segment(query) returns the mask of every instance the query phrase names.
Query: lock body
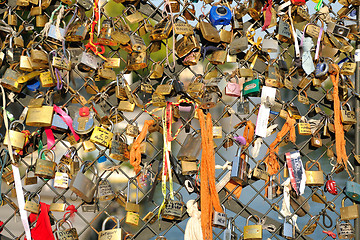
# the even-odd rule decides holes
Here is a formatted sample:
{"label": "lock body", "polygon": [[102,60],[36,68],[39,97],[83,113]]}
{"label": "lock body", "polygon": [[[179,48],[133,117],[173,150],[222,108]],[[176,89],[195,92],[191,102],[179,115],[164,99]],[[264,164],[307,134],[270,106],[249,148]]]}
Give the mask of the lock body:
{"label": "lock body", "polygon": [[307,166],[312,162],[308,161],[306,164],[306,168],[305,172],[306,176],[306,185],[311,186],[322,186],[324,185],[324,181],[323,172],[321,169],[320,163],[318,162],[314,165],[317,165],[319,169],[318,171],[311,171],[309,167]]}
{"label": "lock body", "polygon": [[345,192],[346,196],[347,196],[351,199],[355,201],[359,201],[360,199],[360,184],[352,181],[347,181],[346,184]]}

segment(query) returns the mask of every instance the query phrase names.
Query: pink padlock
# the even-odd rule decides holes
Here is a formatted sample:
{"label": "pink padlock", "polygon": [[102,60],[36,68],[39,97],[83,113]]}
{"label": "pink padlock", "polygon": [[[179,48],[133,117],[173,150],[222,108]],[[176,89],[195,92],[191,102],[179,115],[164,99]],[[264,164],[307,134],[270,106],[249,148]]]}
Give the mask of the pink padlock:
{"label": "pink padlock", "polygon": [[229,96],[236,97],[240,97],[241,95],[241,87],[239,83],[238,78],[236,78],[237,82],[236,83],[232,82],[229,81],[226,86],[225,89],[225,94]]}
{"label": "pink padlock", "polygon": [[235,142],[236,141],[241,145],[246,145],[247,141],[246,140],[243,136],[237,136],[235,137],[234,138]]}

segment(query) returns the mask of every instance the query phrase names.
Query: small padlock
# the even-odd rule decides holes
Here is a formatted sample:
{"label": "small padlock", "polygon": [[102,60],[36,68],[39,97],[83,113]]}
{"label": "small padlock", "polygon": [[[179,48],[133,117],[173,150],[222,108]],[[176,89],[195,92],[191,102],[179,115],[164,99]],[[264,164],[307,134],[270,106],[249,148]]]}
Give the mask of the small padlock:
{"label": "small padlock", "polygon": [[299,135],[310,135],[312,134],[311,129],[310,123],[307,121],[306,117],[302,116],[299,121],[298,126],[298,131]]}
{"label": "small padlock", "polygon": [[[37,175],[36,177],[33,169],[33,166],[29,166],[29,167],[26,171],[25,177],[24,180],[24,184],[26,185],[30,185],[37,184]],[[29,176],[30,171],[33,172],[33,176],[31,176],[33,177]]]}
{"label": "small padlock", "polygon": [[57,169],[55,173],[54,183],[54,187],[63,189],[67,189],[69,184],[69,175],[70,171],[68,167],[64,164],[59,163],[61,164],[57,165]]}
{"label": "small padlock", "polygon": [[222,126],[213,126],[213,138],[216,139],[222,138]]}
{"label": "small padlock", "polygon": [[345,107],[346,105],[348,109],[346,110],[344,110],[342,104],[341,107],[341,120],[343,124],[351,124],[351,125],[356,123],[357,122],[356,119],[355,112],[351,110],[350,104],[346,102]]}
{"label": "small padlock", "polygon": [[341,219],[342,221],[346,220],[350,220],[359,218],[359,205],[354,202],[353,201],[353,205],[345,207],[345,201],[347,198],[348,197],[344,197],[342,200],[340,210]]}
{"label": "small padlock", "polygon": [[[78,236],[77,232],[75,228],[73,228],[72,223],[68,220],[61,218],[60,220],[56,222],[56,231],[55,235],[57,240],[78,240]],[[64,223],[68,224],[69,228],[62,230],[60,230],[60,227],[62,227]]]}
{"label": "small padlock", "polygon": [[260,179],[265,181],[269,181],[268,180],[270,176],[267,171],[266,171],[263,169],[259,168],[259,166],[261,162],[262,161],[258,161],[256,165],[252,171],[251,174],[252,177],[256,179]]}
{"label": "small padlock", "polygon": [[311,138],[311,146],[318,148],[322,146],[322,141],[319,133],[316,134],[316,135]]}
{"label": "small padlock", "polygon": [[304,235],[309,235],[313,234],[317,226],[317,223],[319,216],[315,215],[317,216],[312,216],[308,222],[303,228],[301,232]]}
{"label": "small padlock", "polygon": [[179,192],[175,195],[180,197],[179,198],[180,201],[172,200],[169,193],[166,199],[165,207],[162,212],[161,215],[163,219],[174,221],[180,220],[182,216],[184,205],[182,198],[182,196]]}
{"label": "small padlock", "polygon": [[55,199],[58,197],[54,197],[53,202],[50,204],[49,211],[56,212],[64,212],[66,208],[65,197],[63,199],[64,202],[63,203],[59,202],[55,202],[60,199]]}
{"label": "small padlock", "polygon": [[114,135],[111,143],[109,157],[119,161],[126,161],[129,159],[127,158],[126,158],[125,154],[127,151],[127,147],[128,149],[126,138],[125,136],[120,134],[121,133],[114,133]]}
{"label": "small padlock", "polygon": [[139,128],[137,124],[137,122],[135,122],[136,125],[131,124],[129,123],[126,128],[126,135],[133,137],[137,137],[139,133]]}
{"label": "small padlock", "polygon": [[227,220],[226,215],[226,208],[222,204],[223,212],[218,212],[214,210],[213,215],[213,217],[212,226],[215,227],[219,228],[224,229],[226,228],[226,224]]}
{"label": "small padlock", "polygon": [[182,174],[185,175],[189,175],[196,174],[198,171],[198,164],[196,160],[195,161],[191,161],[181,160],[181,164]]}
{"label": "small padlock", "polygon": [[[6,132],[3,144],[6,146],[10,145],[9,144],[8,139],[10,139],[11,144],[14,149],[17,149],[22,150],[24,146],[26,138],[25,130],[25,126],[24,125],[21,121],[17,120],[11,123],[9,127],[9,137],[7,134],[7,132]],[[16,130],[15,128],[17,125],[21,125],[22,127],[22,128],[21,132]]]}
{"label": "small padlock", "polygon": [[[32,213],[37,214],[39,213],[40,209],[40,195],[36,193],[36,194],[30,194],[27,198],[27,200],[24,206],[24,210],[25,210]],[[34,199],[36,195],[38,198],[38,199],[35,203]],[[29,198],[33,195],[33,198],[31,199]]]}
{"label": "small padlock", "polygon": [[[55,154],[53,150],[52,150],[45,149],[41,150],[38,156],[35,167],[35,175],[39,177],[45,178],[52,179],[55,177],[55,170],[56,166],[55,159]],[[44,153],[45,158],[49,158],[50,160],[51,161],[43,159],[42,160],[43,155]],[[48,157],[48,153],[50,153],[50,158]]]}
{"label": "small padlock", "polygon": [[239,147],[236,155],[232,163],[231,176],[230,178],[234,181],[242,186],[246,186],[248,183],[248,174],[250,167],[250,166],[247,160],[248,160],[248,158],[246,154],[241,154],[241,148]]}
{"label": "small padlock", "polygon": [[350,239],[354,238],[355,234],[354,228],[353,227],[349,221],[341,222],[339,216],[336,221],[336,229],[339,239]]}
{"label": "small padlock", "polygon": [[108,121],[110,122],[111,126],[110,130],[103,128],[105,127],[100,127],[96,126],[94,129],[90,138],[90,142],[91,141],[104,147],[109,147],[113,137],[113,132],[112,134],[113,128],[113,124],[109,119]]}
{"label": "small padlock", "polygon": [[[102,225],[102,229],[99,233],[99,235],[98,240],[116,240],[123,239],[122,234],[122,230],[120,227],[120,223],[119,219],[115,216],[109,216],[103,221]],[[106,223],[110,220],[111,220],[116,223],[116,227],[114,230],[114,228],[106,230],[105,231]]]}
{"label": "small padlock", "polygon": [[[251,215],[247,218],[246,225],[244,228],[244,237],[243,235],[244,240],[262,240],[262,225],[260,225],[260,219],[258,216],[254,215]],[[249,221],[251,217],[256,218],[258,221],[257,225],[249,225]]]}
{"label": "small padlock", "polygon": [[324,181],[323,172],[321,169],[321,166],[319,162],[315,162],[312,166],[317,165],[318,167],[318,171],[310,171],[311,168],[309,166],[310,163],[312,163],[312,161],[307,161],[309,162],[306,162],[305,172],[306,178],[306,185],[311,186],[322,186],[324,185]]}
{"label": "small padlock", "polygon": [[99,200],[102,201],[107,201],[113,199],[115,196],[115,194],[111,186],[109,181],[106,179],[101,179],[98,186],[98,190]]}
{"label": "small padlock", "polygon": [[130,181],[132,181],[133,180],[129,180],[128,183],[127,194],[127,198],[125,206],[125,211],[127,211],[126,216],[126,220],[124,221],[128,224],[136,226],[139,224],[139,212],[140,210],[138,200],[139,202],[138,195],[139,190],[137,186],[136,187],[136,199],[135,203],[130,202]]}

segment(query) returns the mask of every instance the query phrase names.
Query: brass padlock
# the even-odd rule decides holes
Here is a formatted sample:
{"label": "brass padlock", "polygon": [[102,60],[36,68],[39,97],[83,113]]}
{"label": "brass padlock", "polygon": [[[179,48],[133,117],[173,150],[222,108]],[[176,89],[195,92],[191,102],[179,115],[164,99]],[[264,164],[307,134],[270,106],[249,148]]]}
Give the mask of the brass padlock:
{"label": "brass padlock", "polygon": [[341,68],[340,73],[340,74],[345,75],[353,75],[355,72],[356,67],[356,63],[350,62],[346,62],[344,63],[343,64]]}
{"label": "brass padlock", "polygon": [[139,133],[139,128],[137,122],[135,122],[136,125],[131,124],[129,123],[126,128],[126,135],[133,137],[137,137]]}
{"label": "brass padlock", "polygon": [[20,76],[21,78],[21,74],[15,70],[10,68],[7,68],[4,74],[2,79],[1,84],[4,88],[8,89],[13,92],[18,93],[20,93],[22,89],[23,85],[24,84],[20,84],[17,80]]}
{"label": "brass padlock", "polygon": [[355,112],[351,110],[350,104],[348,103],[347,103],[344,105],[348,107],[348,110],[344,110],[342,104],[341,107],[341,120],[343,124],[349,124],[351,125],[356,123],[356,119]]}
{"label": "brass padlock", "polygon": [[151,73],[149,77],[151,79],[158,79],[162,77],[164,72],[164,65],[159,62],[155,62],[154,64],[153,62],[151,69]]}
{"label": "brass padlock", "polygon": [[130,181],[133,181],[131,180],[128,181],[127,194],[127,199],[125,205],[125,211],[127,211],[125,223],[132,225],[137,226],[139,222],[139,212],[140,210],[138,200],[139,202],[138,195],[139,190],[137,186],[135,186],[136,188],[136,199],[135,203],[130,202]]}
{"label": "brass padlock", "polygon": [[228,53],[227,49],[223,49],[225,50],[216,50],[213,52],[209,61],[211,63],[214,65],[222,65],[226,63]]}
{"label": "brass padlock", "polygon": [[30,57],[32,62],[39,63],[43,63],[47,64],[48,62],[48,56],[46,52],[41,48],[40,49],[36,49],[32,48],[30,51]]}
{"label": "brass padlock", "polygon": [[298,131],[299,135],[310,135],[312,134],[311,129],[310,123],[307,120],[305,116],[302,116],[299,121],[298,126]]}
{"label": "brass padlock", "polygon": [[258,161],[254,169],[252,170],[251,175],[254,178],[264,180],[264,181],[268,181],[268,180],[270,176],[268,172],[264,170],[259,168],[259,166],[261,162],[262,161]]}
{"label": "brass padlock", "polygon": [[116,79],[116,75],[115,71],[109,68],[100,68],[98,71],[98,76],[103,79],[108,80],[115,81]]}
{"label": "brass padlock", "polygon": [[[20,63],[19,68],[20,70],[29,72],[33,71],[32,63],[30,58],[28,52],[24,49],[21,56],[20,57]],[[26,54],[26,55],[23,54],[27,53]]]}
{"label": "brass padlock", "polygon": [[[5,136],[3,144],[6,146],[10,145],[9,144],[8,139],[10,139],[11,144],[14,149],[23,149],[25,142],[26,139],[25,128],[24,124],[21,121],[17,120],[11,123],[9,127],[9,136],[8,136],[6,131]],[[16,126],[21,124],[22,128],[21,133],[20,131],[16,131]]]}
{"label": "brass padlock", "polygon": [[313,234],[317,226],[317,223],[319,216],[315,215],[317,216],[312,216],[308,222],[303,228],[301,232],[304,235],[309,235]]}
{"label": "brass padlock", "polygon": [[130,160],[124,156],[127,151],[127,147],[128,148],[126,141],[126,137],[124,135],[120,135],[120,133],[114,133],[114,135],[111,143],[109,156],[114,159],[120,161],[125,161]]}
{"label": "brass padlock", "polygon": [[[70,190],[71,190],[78,196],[83,200],[88,203],[92,202],[97,185],[96,186],[97,168],[93,165],[91,165],[91,161],[85,161],[81,166],[81,167],[79,171],[73,178],[69,186]],[[85,174],[84,175],[86,169],[85,169],[90,164],[92,168],[94,172],[93,173],[93,177],[91,181]]]}
{"label": "brass padlock", "polygon": [[195,76],[188,86],[187,91],[187,92],[191,97],[195,98],[202,97],[205,89],[205,86],[202,80],[201,76]]}
{"label": "brass padlock", "polygon": [[185,175],[189,175],[196,174],[198,171],[198,164],[196,160],[195,161],[191,161],[181,160],[181,164],[182,174]]}
{"label": "brass padlock", "polygon": [[[35,176],[34,168],[33,166],[29,166],[29,167],[26,171],[25,177],[24,180],[24,184],[26,185],[30,185],[37,184],[37,176]],[[33,176],[29,176],[30,171],[33,172]]]}
{"label": "brass padlock", "polygon": [[191,36],[184,36],[180,39],[176,41],[175,46],[176,53],[177,53],[180,58],[182,58],[189,54],[190,52],[195,51],[200,49],[200,46],[198,41],[194,35],[189,35]]}
{"label": "brass padlock", "polygon": [[321,189],[320,188],[321,192],[321,195],[316,194],[318,193],[313,194],[311,199],[312,199],[313,202],[322,203],[320,204],[325,204],[327,203],[327,199],[325,195],[323,190]]}
{"label": "brass padlock", "polygon": [[359,218],[359,205],[354,202],[353,201],[353,205],[345,207],[345,201],[347,198],[348,197],[344,197],[341,202],[342,206],[340,207],[340,211],[341,219],[342,221],[346,220],[350,220],[354,219]]}
{"label": "brass padlock", "polygon": [[113,135],[112,130],[113,132],[113,124],[109,119],[108,121],[110,122],[111,126],[110,130],[103,128],[105,127],[100,127],[96,126],[94,129],[90,138],[90,142],[91,141],[104,147],[109,147],[110,143],[112,139]]}
{"label": "brass padlock", "polygon": [[119,111],[129,112],[133,112],[135,108],[135,103],[131,103],[130,101],[120,101],[117,109]]}
{"label": "brass padlock", "polygon": [[222,138],[222,126],[213,126],[213,138],[215,139]]}
{"label": "brass padlock", "polygon": [[218,31],[211,23],[207,22],[204,21],[204,17],[202,14],[202,18],[200,15],[199,20],[199,25],[201,33],[204,39],[210,42],[215,43],[219,43],[220,41],[220,36]]}
{"label": "brass padlock", "polygon": [[160,107],[165,107],[166,105],[166,101],[165,96],[160,94],[154,93],[153,92],[152,98],[152,102],[153,106]]}
{"label": "brass padlock", "polygon": [[59,202],[55,202],[61,199],[57,199],[57,197],[54,197],[53,202],[50,204],[49,211],[56,212],[64,212],[66,208],[65,197],[63,197],[63,201],[64,201],[63,203]]}
{"label": "brass padlock", "polygon": [[[102,225],[102,229],[99,233],[99,235],[98,240],[116,240],[123,239],[122,234],[122,230],[120,227],[120,223],[119,219],[115,216],[109,216],[103,221]],[[114,230],[114,228],[106,230],[105,231],[106,225],[106,223],[110,220],[111,220],[116,223],[116,227]]]}
{"label": "brass padlock", "polygon": [[[53,150],[52,150],[45,149],[41,150],[37,159],[35,167],[35,175],[39,177],[45,178],[52,179],[55,177],[55,170],[56,166],[55,159],[55,154]],[[51,160],[46,160],[46,158],[50,159]],[[50,152],[50,158],[48,155]],[[45,157],[45,159],[42,158]]]}
{"label": "brass padlock", "polygon": [[10,185],[14,183],[14,177],[12,169],[11,171],[9,167],[5,167],[6,172],[5,170],[2,175],[2,179],[8,184],[6,185]]}
{"label": "brass padlock", "polygon": [[35,108],[29,108],[26,120],[26,125],[36,127],[50,127],[52,124],[53,115],[54,109],[53,111],[53,106],[41,106],[43,107]]}
{"label": "brass padlock", "polygon": [[322,186],[324,185],[324,181],[323,172],[321,169],[321,166],[319,162],[315,162],[312,166],[317,165],[318,167],[318,171],[310,171],[311,167],[310,169],[309,164],[313,162],[309,160],[310,161],[306,162],[305,172],[306,176],[306,185],[311,186]]}
{"label": "brass padlock", "polygon": [[51,74],[50,71],[48,71],[40,73],[39,80],[40,78],[40,84],[41,82],[42,87],[52,87],[56,86],[56,84],[53,79]]}
{"label": "brass padlock", "polygon": [[159,23],[155,25],[154,28],[149,36],[149,39],[152,41],[159,41],[164,40],[168,38],[172,30],[173,26],[169,16],[168,16],[157,22]]}
{"label": "brass padlock", "polygon": [[[75,228],[73,228],[72,223],[68,220],[63,219],[65,218],[61,218],[60,220],[56,222],[56,230],[55,235],[57,240],[78,240],[78,236],[77,232]],[[60,230],[60,227],[62,227],[64,223],[68,224],[69,228],[62,230]]]}
{"label": "brass padlock", "polygon": [[[40,195],[36,193],[36,194],[31,193],[27,198],[27,200],[24,206],[24,210],[25,210],[32,213],[37,214],[39,213],[40,209]],[[38,198],[38,200],[36,202],[35,197],[36,195]],[[33,195],[32,199],[29,198]]]}
{"label": "brass padlock", "polygon": [[316,134],[316,135],[311,138],[311,146],[318,148],[322,146],[322,141],[319,133]]}
{"label": "brass padlock", "polygon": [[[262,225],[260,225],[260,218],[256,215],[251,215],[247,218],[246,225],[244,228],[244,240],[262,240]],[[258,221],[256,225],[249,225],[249,221],[251,217],[256,218]]]}
{"label": "brass padlock", "polygon": [[147,66],[147,60],[148,56],[146,51],[144,52],[133,52],[129,54],[128,53],[127,62],[127,70],[131,71],[135,71],[146,68]]}

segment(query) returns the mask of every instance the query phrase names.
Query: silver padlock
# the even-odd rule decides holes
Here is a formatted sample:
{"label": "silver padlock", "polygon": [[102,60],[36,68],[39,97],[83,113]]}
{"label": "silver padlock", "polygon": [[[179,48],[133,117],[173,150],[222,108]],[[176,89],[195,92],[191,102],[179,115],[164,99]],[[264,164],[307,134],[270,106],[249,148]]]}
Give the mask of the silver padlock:
{"label": "silver padlock", "polygon": [[[119,219],[115,216],[109,216],[104,220],[102,225],[102,229],[99,233],[99,235],[98,240],[118,240],[123,239],[122,235],[122,231],[120,227],[120,223]],[[106,230],[105,231],[106,224],[109,220],[113,220],[116,224],[116,228],[114,230],[114,228]]]}
{"label": "silver padlock", "polygon": [[226,217],[226,209],[223,204],[222,206],[224,213],[218,212],[214,210],[213,217],[213,221],[212,226],[217,227],[223,229],[227,228],[226,227],[227,218]]}
{"label": "silver padlock", "polygon": [[98,189],[99,199],[101,201],[105,201],[113,199],[115,196],[114,192],[111,186],[109,181],[107,179],[104,179],[100,180]]}
{"label": "silver padlock", "polygon": [[191,134],[188,134],[183,144],[180,149],[179,154],[178,152],[177,158],[182,161],[196,161],[199,155],[202,148],[201,141],[201,136],[200,131],[195,131]]}
{"label": "silver padlock", "polygon": [[348,221],[341,222],[339,216],[336,221],[336,229],[339,239],[350,239],[354,237],[355,235],[354,229],[350,222]]}
{"label": "silver padlock", "polygon": [[54,183],[54,187],[63,189],[67,189],[69,184],[69,177],[70,169],[64,164],[61,163],[57,165],[55,174]]}
{"label": "silver padlock", "polygon": [[85,161],[82,165],[79,171],[75,177],[72,180],[69,187],[76,195],[86,202],[90,203],[93,200],[95,191],[97,186],[96,185],[96,180],[97,170],[94,166],[93,168],[94,170],[94,174],[92,180],[89,179],[84,173],[85,167],[90,164],[91,164],[91,161]]}

